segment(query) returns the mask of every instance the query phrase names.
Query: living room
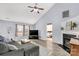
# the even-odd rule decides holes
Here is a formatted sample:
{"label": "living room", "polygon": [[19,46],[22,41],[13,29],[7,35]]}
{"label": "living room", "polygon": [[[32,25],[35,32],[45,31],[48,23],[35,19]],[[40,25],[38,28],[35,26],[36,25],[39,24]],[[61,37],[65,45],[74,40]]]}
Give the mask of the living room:
{"label": "living room", "polygon": [[[2,50],[1,49],[0,52],[1,52],[0,55],[3,56],[8,56],[6,55],[11,56],[9,55],[14,56],[68,56],[79,55],[78,52],[77,50],[77,52],[73,52],[70,47],[70,45],[74,45],[71,43],[73,43],[71,39],[73,39],[75,41],[74,39],[78,39],[79,37],[78,31],[79,29],[79,20],[78,22],[79,16],[78,18],[79,14],[79,3],[0,3],[0,29],[1,27],[0,32],[0,45],[2,46],[0,46]],[[51,23],[52,27],[47,29],[47,25],[50,25]],[[21,46],[19,46],[15,43],[17,43]],[[4,45],[8,45],[6,46],[4,46]],[[7,49],[7,46],[9,47]],[[5,51],[3,51],[4,48]],[[8,49],[9,49],[10,50],[6,50]],[[73,25],[74,23],[74,27]],[[18,49],[19,47],[19,51]],[[78,47],[77,49],[79,49]],[[47,35],[48,34],[50,35]]]}

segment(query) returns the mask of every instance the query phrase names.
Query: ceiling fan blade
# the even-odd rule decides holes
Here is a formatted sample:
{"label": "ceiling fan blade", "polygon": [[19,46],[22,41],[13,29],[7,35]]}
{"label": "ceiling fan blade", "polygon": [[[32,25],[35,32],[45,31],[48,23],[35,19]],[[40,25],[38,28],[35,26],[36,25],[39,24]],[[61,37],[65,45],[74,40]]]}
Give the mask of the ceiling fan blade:
{"label": "ceiling fan blade", "polygon": [[34,8],[35,7],[27,6],[30,8]]}
{"label": "ceiling fan blade", "polygon": [[41,12],[37,11],[38,14]]}
{"label": "ceiling fan blade", "polygon": [[31,12],[35,11],[34,10],[34,9],[30,11]]}
{"label": "ceiling fan blade", "polygon": [[40,10],[44,10],[44,8],[37,8]]}

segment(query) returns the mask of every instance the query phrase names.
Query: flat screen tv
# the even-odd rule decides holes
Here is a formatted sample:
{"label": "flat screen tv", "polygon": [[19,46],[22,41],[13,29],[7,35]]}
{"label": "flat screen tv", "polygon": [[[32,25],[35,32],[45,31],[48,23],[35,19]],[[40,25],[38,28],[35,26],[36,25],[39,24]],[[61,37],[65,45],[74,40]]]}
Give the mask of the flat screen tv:
{"label": "flat screen tv", "polygon": [[38,30],[30,30],[29,33],[31,35],[38,35]]}

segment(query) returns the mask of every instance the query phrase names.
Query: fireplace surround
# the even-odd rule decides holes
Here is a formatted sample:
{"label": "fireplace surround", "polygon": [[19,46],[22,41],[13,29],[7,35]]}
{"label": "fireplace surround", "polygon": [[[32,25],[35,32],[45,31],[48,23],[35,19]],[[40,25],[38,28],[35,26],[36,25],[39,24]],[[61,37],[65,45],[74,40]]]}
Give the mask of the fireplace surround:
{"label": "fireplace surround", "polygon": [[71,38],[77,37],[75,36],[77,35],[69,34],[63,34],[63,47],[66,51],[70,53],[70,42]]}

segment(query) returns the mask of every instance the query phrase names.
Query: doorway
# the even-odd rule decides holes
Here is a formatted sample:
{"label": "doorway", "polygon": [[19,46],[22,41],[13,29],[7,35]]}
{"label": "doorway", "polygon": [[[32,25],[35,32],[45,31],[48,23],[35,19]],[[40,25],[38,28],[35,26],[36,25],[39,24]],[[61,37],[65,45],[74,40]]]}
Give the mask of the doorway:
{"label": "doorway", "polygon": [[[47,33],[46,31],[47,39],[47,47],[48,49],[52,49],[52,45],[53,39],[52,34],[53,36],[53,28],[52,23],[48,23],[46,27],[46,29]],[[50,44],[49,45],[49,43],[50,43]]]}
{"label": "doorway", "polygon": [[52,24],[53,23],[48,23],[47,26],[47,30],[46,28],[47,32],[47,38],[52,38],[52,36],[53,28],[51,27],[53,27]]}

